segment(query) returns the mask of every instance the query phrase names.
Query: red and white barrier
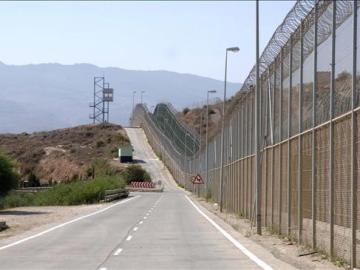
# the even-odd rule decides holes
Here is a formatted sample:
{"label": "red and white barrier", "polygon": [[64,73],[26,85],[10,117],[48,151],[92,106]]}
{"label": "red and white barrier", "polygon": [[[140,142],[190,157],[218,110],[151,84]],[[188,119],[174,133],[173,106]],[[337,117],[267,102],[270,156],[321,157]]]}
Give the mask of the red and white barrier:
{"label": "red and white barrier", "polygon": [[144,182],[135,181],[131,182],[131,187],[136,188],[155,188],[155,183],[151,182]]}

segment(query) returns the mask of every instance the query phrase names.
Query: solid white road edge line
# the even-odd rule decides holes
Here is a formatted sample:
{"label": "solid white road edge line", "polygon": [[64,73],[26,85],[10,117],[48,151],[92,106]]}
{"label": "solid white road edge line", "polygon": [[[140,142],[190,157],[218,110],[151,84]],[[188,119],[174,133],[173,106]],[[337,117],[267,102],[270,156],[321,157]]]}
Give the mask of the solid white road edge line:
{"label": "solid white road edge line", "polygon": [[260,259],[254,254],[246,248],[241,244],[227,232],[203,212],[200,209],[187,195],[184,195],[185,197],[198,212],[221,233],[232,243],[242,252],[259,266],[263,269],[268,270],[273,270],[273,268]]}
{"label": "solid white road edge line", "polygon": [[126,239],[126,241],[130,241],[132,239],[132,235],[129,235]]}
{"label": "solid white road edge line", "polygon": [[114,256],[118,256],[122,251],[124,249],[120,248],[119,249],[118,248],[114,254]]}
{"label": "solid white road edge line", "polygon": [[136,198],[140,197],[140,195],[137,195],[137,196],[127,199],[111,205],[107,207],[94,212],[80,217],[74,219],[64,223],[57,225],[46,230],[42,232],[36,234],[17,241],[13,243],[3,246],[0,247],[0,251],[8,248],[22,243],[27,241],[38,237],[70,224],[74,223],[83,219],[99,214],[108,210],[118,205],[126,203]]}

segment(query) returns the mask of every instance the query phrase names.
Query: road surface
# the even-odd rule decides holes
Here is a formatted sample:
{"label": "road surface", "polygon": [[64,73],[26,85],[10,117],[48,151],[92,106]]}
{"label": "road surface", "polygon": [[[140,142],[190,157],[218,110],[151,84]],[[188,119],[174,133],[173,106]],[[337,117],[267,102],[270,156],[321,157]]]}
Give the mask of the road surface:
{"label": "road surface", "polygon": [[184,191],[176,187],[169,173],[152,151],[142,130],[130,128],[126,130],[135,148],[135,158],[144,161],[143,165],[149,169],[154,179],[163,181],[166,190],[162,193],[135,193],[128,199],[111,204],[101,210],[54,227],[16,242],[8,243],[0,242],[0,269],[95,269],[107,270],[118,269],[294,269],[273,257],[270,253],[234,231],[228,226],[201,207],[191,201]]}

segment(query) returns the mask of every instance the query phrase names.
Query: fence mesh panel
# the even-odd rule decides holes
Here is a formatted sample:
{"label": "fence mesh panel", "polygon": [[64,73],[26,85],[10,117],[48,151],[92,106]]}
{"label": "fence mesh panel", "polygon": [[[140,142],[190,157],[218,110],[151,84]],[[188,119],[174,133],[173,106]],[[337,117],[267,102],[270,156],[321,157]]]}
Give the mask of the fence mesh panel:
{"label": "fence mesh panel", "polygon": [[[262,180],[261,191],[261,212],[262,224],[270,229],[326,252],[347,261],[351,258],[352,206],[357,207],[354,218],[356,222],[358,235],[360,226],[360,199],[351,200],[352,182],[352,172],[355,176],[354,181],[357,186],[356,195],[360,198],[360,186],[358,180],[360,173],[360,129],[359,103],[360,83],[360,50],[355,50],[353,36],[360,45],[360,34],[354,31],[354,1],[303,0],[297,2],[272,37],[260,58],[260,125],[261,171],[257,172]],[[255,174],[255,140],[254,136],[255,118],[255,68],[253,68],[244,82],[239,102],[229,110],[229,116],[224,117],[225,131],[223,185],[224,210],[254,220],[255,216],[256,183]],[[151,115],[144,106],[136,105],[133,122],[143,128],[154,150],[159,154],[179,183],[189,190],[197,192],[190,180],[193,175],[199,173],[204,176],[206,172],[204,146],[200,150],[199,136],[180,121],[170,104],[161,103]],[[209,141],[209,175],[208,190],[200,186],[200,195],[220,204],[221,176],[221,132],[217,132]],[[356,236],[356,262],[360,265],[360,235]],[[354,52],[358,54],[357,64],[352,61]],[[351,124],[352,115],[356,117],[354,130]],[[330,218],[333,213],[334,226],[330,228]],[[355,162],[352,167],[352,151],[355,155]],[[360,28],[360,18],[357,19],[358,32]],[[330,110],[333,103],[333,116]],[[335,189],[330,190],[332,182]],[[330,243],[334,244],[331,252]],[[355,139],[352,146],[352,135]]]}

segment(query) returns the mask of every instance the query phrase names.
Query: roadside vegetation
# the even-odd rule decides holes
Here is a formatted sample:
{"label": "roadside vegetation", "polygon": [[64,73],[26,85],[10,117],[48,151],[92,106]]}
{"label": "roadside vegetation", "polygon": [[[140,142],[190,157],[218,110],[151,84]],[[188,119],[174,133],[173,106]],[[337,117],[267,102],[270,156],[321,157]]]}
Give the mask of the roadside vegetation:
{"label": "roadside vegetation", "polygon": [[16,188],[18,185],[19,173],[18,175],[16,168],[17,170],[16,162],[14,161],[4,154],[0,152],[0,196],[6,193],[10,190]]}
{"label": "roadside vegetation", "polygon": [[126,184],[130,184],[133,181],[137,181],[144,182],[151,181],[151,178],[148,172],[145,170],[139,165],[131,165],[127,167],[123,174],[126,182]]}
{"label": "roadside vegetation", "polygon": [[[105,190],[123,188],[132,181],[150,181],[150,176],[140,165],[130,165],[120,172],[113,169],[106,160],[102,159],[95,160],[93,163],[93,169],[88,172],[90,177],[88,180],[77,180],[55,184],[50,188],[45,190],[32,193],[21,193],[11,189],[17,188],[17,182],[18,176],[15,171],[15,163],[4,155],[0,155],[0,172],[1,186],[8,187],[6,190],[4,189],[0,197],[0,209],[25,206],[50,206],[59,205],[64,206],[96,203],[104,199]],[[4,179],[8,179],[9,184],[5,185]],[[6,178],[2,178],[1,175],[10,175]]]}

